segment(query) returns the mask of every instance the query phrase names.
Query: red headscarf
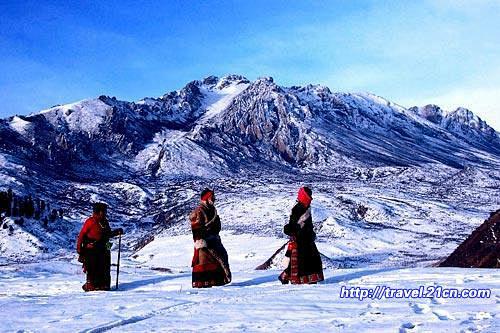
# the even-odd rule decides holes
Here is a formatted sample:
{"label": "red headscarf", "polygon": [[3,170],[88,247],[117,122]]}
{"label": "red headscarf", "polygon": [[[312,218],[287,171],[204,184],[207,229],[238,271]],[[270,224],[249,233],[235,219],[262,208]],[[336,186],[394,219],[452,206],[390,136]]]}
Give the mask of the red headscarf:
{"label": "red headscarf", "polygon": [[209,190],[201,196],[201,200],[204,201],[208,201],[210,199],[214,196],[214,192],[211,190]]}
{"label": "red headscarf", "polygon": [[303,187],[301,187],[298,192],[298,196],[297,200],[301,203],[306,207],[309,207],[310,203],[311,205],[312,197],[305,191],[307,190]]}

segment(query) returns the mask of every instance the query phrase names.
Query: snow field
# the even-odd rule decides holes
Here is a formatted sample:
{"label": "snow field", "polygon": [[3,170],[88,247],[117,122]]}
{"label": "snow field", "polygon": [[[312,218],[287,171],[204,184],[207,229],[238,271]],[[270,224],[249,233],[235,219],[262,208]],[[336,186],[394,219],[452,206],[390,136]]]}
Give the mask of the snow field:
{"label": "snow field", "polygon": [[[28,264],[11,264],[0,267],[0,331],[13,332],[114,332],[138,332],[142,331],[183,332],[208,330],[220,332],[301,332],[305,331],[350,332],[418,332],[422,331],[439,332],[449,331],[456,332],[498,332],[500,320],[500,272],[494,269],[422,268],[381,268],[325,269],[325,282],[316,285],[282,286],[277,279],[280,268],[264,271],[254,271],[254,267],[266,260],[283,243],[283,239],[245,234],[236,235],[226,231],[220,236],[230,256],[230,262],[233,273],[233,282],[227,286],[208,289],[192,289],[190,262],[193,249],[191,235],[167,236],[159,237],[135,254],[123,256],[120,272],[120,286],[118,291],[85,293],[80,288],[86,278],[75,259],[63,258]],[[351,287],[374,288],[382,285],[397,288],[417,288],[421,286],[441,286],[445,288],[491,288],[492,296],[486,299],[396,299],[364,300],[339,298],[341,286]],[[112,268],[112,286],[115,282],[115,268]],[[116,248],[114,248],[112,262],[116,262]]]}

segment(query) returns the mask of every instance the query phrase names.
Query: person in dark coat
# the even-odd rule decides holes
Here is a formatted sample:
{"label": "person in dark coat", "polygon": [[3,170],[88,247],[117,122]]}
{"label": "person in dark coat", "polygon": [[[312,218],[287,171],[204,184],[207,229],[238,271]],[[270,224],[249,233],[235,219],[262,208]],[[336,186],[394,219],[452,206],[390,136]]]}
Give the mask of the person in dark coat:
{"label": "person in dark coat", "polygon": [[316,283],[324,280],[322,265],[320,254],[315,244],[316,235],[313,229],[311,211],[312,191],[307,187],[302,187],[299,191],[296,205],[293,207],[289,222],[284,228],[284,233],[290,237],[286,254],[287,264],[287,268],[280,274],[279,279],[283,284],[291,283],[294,284],[301,284]]}
{"label": "person in dark coat", "polygon": [[192,261],[192,288],[204,288],[224,285],[231,282],[231,273],[229,265],[227,252],[222,243],[219,234],[221,230],[221,222],[214,205],[215,199],[215,195],[213,191],[209,189],[205,189],[201,194],[201,200],[199,206],[189,215],[194,243],[194,253]]}
{"label": "person in dark coat", "polygon": [[79,255],[79,261],[83,263],[84,270],[87,275],[86,283],[82,287],[84,291],[105,290],[110,290],[111,277],[110,274],[111,256],[110,251],[111,246],[109,239],[123,233],[123,229],[119,228],[111,231],[107,217],[107,205],[103,203],[95,203],[93,209],[93,215],[86,220],[78,236],[77,245],[77,251]]}

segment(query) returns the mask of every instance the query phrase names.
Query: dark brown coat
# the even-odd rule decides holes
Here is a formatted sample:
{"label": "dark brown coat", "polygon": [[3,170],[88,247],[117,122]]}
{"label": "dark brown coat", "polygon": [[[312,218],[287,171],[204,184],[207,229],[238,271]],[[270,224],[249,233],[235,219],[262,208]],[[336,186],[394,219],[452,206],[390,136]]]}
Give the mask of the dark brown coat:
{"label": "dark brown coat", "polygon": [[201,288],[224,285],[231,281],[231,275],[227,253],[220,239],[219,234],[221,227],[220,219],[214,206],[203,202],[189,215],[194,243],[194,253],[192,261],[192,286],[196,288]]}

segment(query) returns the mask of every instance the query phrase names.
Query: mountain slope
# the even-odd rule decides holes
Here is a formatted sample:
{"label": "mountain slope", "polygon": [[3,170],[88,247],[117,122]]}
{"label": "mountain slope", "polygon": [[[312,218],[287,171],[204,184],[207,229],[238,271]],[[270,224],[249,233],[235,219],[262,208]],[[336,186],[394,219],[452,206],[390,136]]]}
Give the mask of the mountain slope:
{"label": "mountain slope", "polygon": [[[56,107],[27,116],[17,116],[0,120],[0,191],[11,187],[22,196],[31,194],[54,203],[69,213],[67,218],[75,231],[89,213],[90,203],[98,200],[109,203],[112,223],[127,230],[124,246],[128,251],[135,251],[159,235],[176,235],[190,233],[185,217],[197,202],[199,190],[207,186],[216,188],[225,229],[238,234],[270,235],[282,241],[282,228],[298,187],[307,184],[315,190],[314,220],[320,242],[335,244],[327,255],[335,262],[346,267],[384,263],[388,265],[413,264],[441,259],[492,211],[500,206],[500,152],[498,134],[467,111],[447,115],[437,109],[407,109],[372,94],[334,93],[324,86],[282,87],[266,76],[252,82],[241,76],[231,75],[222,78],[212,77],[190,82],[183,88],[160,97],[128,102],[105,96]],[[13,234],[23,234],[28,240],[38,230],[14,225]],[[73,243],[75,235],[68,231],[67,239],[61,239],[59,248]],[[416,244],[410,251],[405,247],[409,242]]]}
{"label": "mountain slope", "polygon": [[427,105],[423,107],[413,107],[408,110],[441,127],[456,137],[484,150],[493,152],[499,154],[500,140],[498,133],[482,119],[469,110],[461,107],[451,112],[447,112],[443,110],[438,106],[434,105]]}
{"label": "mountain slope", "polygon": [[427,163],[442,163],[457,168],[468,164],[485,165],[497,165],[500,154],[500,141],[496,132],[468,110],[460,109],[445,115],[438,109],[431,107],[406,109],[374,95],[333,93],[327,87],[313,86],[287,88],[278,86],[271,78],[262,78],[252,82],[240,76],[232,75],[223,78],[209,77],[200,81],[192,81],[181,90],[168,93],[159,98],[146,98],[137,102],[124,102],[105,96],[53,108],[28,116],[18,116],[3,120],[0,125],[1,151],[7,155],[21,160],[29,167],[44,165],[63,166],[65,171],[74,176],[84,178],[98,174],[101,169],[106,168],[110,177],[122,177],[132,174],[201,175],[211,174],[206,169],[216,169],[218,173],[236,171],[243,165],[250,167],[256,163],[272,167],[317,169],[326,172],[333,167],[345,166],[420,165]]}

